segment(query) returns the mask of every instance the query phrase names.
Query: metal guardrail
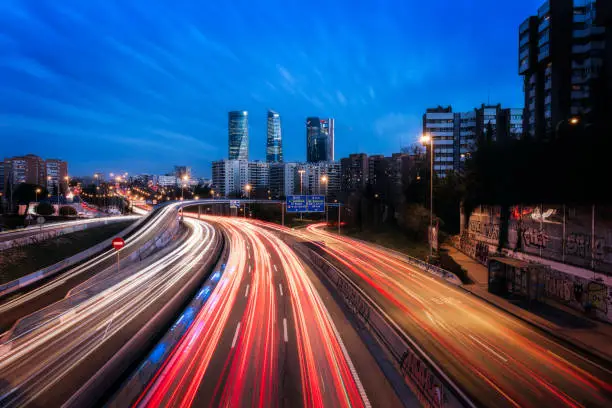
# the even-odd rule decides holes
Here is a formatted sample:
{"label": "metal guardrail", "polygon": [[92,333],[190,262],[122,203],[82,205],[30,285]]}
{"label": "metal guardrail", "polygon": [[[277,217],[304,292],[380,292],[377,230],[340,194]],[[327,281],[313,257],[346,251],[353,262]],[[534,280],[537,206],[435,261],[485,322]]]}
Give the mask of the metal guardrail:
{"label": "metal guardrail", "polygon": [[314,251],[300,244],[290,241],[292,246],[301,257],[314,267],[315,271],[334,286],[349,309],[379,341],[394,359],[407,383],[415,393],[424,406],[445,408],[464,407],[477,407],[469,396],[464,393],[423,350],[413,339],[409,336],[357,285],[345,274]]}

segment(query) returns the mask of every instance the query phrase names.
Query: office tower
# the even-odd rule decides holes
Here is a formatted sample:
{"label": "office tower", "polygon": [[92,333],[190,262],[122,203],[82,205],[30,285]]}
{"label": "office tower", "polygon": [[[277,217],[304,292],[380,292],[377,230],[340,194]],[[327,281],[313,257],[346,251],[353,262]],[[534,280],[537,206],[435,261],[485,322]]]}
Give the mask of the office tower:
{"label": "office tower", "polygon": [[333,161],[335,153],[334,149],[335,137],[335,128],[334,119],[324,119],[322,120],[317,117],[309,117],[306,122],[307,138],[307,162],[313,163],[329,161]]}
{"label": "office tower", "polygon": [[248,149],[249,145],[248,128],[248,111],[234,111],[229,112],[228,129],[228,160],[248,160]]}
{"label": "office tower", "polygon": [[347,192],[360,191],[366,187],[368,176],[368,158],[366,154],[361,153],[359,154],[350,154],[348,158],[344,158],[340,160],[342,177],[341,182],[341,190]]}
{"label": "office tower", "polygon": [[335,161],[335,121],[332,117],[327,119],[321,119],[321,132],[323,136],[327,138],[327,157],[325,161]]}
{"label": "office tower", "polygon": [[278,163],[283,161],[282,139],[280,115],[276,112],[268,111],[267,120],[267,135],[266,158],[267,163]]}
{"label": "office tower", "polygon": [[537,16],[528,17],[519,27],[519,73],[523,78],[526,110],[523,123],[524,130],[530,137],[545,138],[553,138],[562,130],[579,120],[585,124],[605,118],[606,109],[611,102],[612,64],[612,41],[610,31],[610,12],[612,4],[609,0],[548,0],[540,7]]}

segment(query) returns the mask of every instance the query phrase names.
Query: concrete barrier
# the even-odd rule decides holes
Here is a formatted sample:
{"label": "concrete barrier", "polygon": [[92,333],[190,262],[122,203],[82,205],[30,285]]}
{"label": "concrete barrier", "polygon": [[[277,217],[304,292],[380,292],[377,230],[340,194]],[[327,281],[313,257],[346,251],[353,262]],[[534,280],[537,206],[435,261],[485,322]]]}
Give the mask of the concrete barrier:
{"label": "concrete barrier", "polygon": [[345,274],[314,251],[303,244],[285,238],[284,239],[312,268],[321,278],[326,280],[337,290],[348,309],[363,323],[365,327],[379,342],[393,358],[405,380],[423,405],[429,407],[476,407],[470,397],[461,390],[425,352],[413,339],[409,336],[356,284]]}
{"label": "concrete barrier", "polygon": [[[13,239],[8,239],[0,242],[0,251],[32,244],[36,244],[49,239],[79,231],[85,230],[91,228],[114,223],[138,219],[141,216],[124,216],[122,217],[110,217],[102,219],[80,221],[76,221],[67,223],[60,223],[63,225],[48,225],[41,228],[35,227],[8,232],[2,237],[10,237],[11,233],[18,236]],[[32,232],[26,236],[21,236],[26,232]]]}

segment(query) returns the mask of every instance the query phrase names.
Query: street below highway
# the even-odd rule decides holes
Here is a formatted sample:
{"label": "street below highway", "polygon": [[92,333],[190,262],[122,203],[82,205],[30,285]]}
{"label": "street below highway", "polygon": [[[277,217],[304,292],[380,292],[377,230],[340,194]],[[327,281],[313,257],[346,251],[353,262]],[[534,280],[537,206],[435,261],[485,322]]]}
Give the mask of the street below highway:
{"label": "street below highway", "polygon": [[[65,402],[104,365],[188,283],[197,271],[201,271],[218,254],[220,235],[208,224],[191,220],[185,220],[190,232],[183,240],[161,256],[148,258],[143,262],[129,267],[119,276],[115,273],[104,274],[79,286],[64,299],[22,319],[16,326],[2,336],[0,343],[0,406],[59,406]],[[152,233],[147,228],[155,228],[155,221],[140,234]]]}
{"label": "street below highway", "polygon": [[322,224],[313,225],[304,230],[292,230],[265,224],[269,227],[303,240],[320,243],[317,251],[346,273],[360,287],[412,338],[433,358],[447,375],[480,406],[551,407],[612,407],[612,372],[565,347],[533,327],[444,281],[407,263],[399,253],[327,232]]}
{"label": "street below highway", "polygon": [[289,247],[273,233],[239,218],[202,217],[218,226],[225,232],[230,249],[224,272],[207,302],[197,314],[191,326],[135,403],[144,407],[229,406],[286,407],[395,407],[401,404],[375,361],[325,289],[303,265]]}

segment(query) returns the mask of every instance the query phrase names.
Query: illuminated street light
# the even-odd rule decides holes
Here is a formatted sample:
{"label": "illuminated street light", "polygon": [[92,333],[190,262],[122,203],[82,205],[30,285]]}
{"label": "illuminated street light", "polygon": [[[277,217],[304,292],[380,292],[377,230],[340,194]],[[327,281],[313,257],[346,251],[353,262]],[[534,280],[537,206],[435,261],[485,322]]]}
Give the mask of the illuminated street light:
{"label": "illuminated street light", "polygon": [[36,188],[35,191],[35,202],[38,202],[38,195],[41,191],[41,189],[40,188]]}
{"label": "illuminated street light", "polygon": [[569,123],[572,125],[576,125],[580,123],[580,118],[576,117],[574,117],[570,119]]}
{"label": "illuminated street light", "polygon": [[430,261],[433,255],[433,244],[432,240],[433,230],[433,164],[434,148],[434,144],[433,137],[428,134],[423,134],[420,138],[420,142],[425,145],[429,144],[430,166],[430,232],[429,230],[430,237],[429,241],[430,247]]}

